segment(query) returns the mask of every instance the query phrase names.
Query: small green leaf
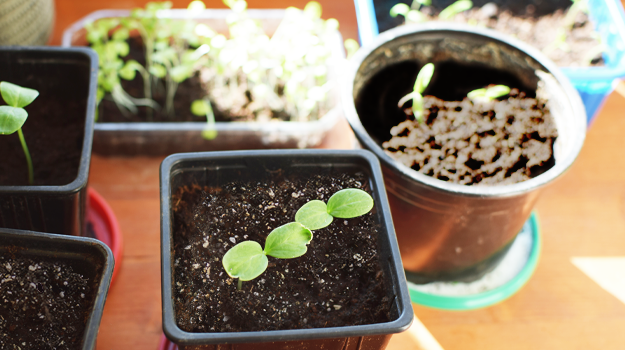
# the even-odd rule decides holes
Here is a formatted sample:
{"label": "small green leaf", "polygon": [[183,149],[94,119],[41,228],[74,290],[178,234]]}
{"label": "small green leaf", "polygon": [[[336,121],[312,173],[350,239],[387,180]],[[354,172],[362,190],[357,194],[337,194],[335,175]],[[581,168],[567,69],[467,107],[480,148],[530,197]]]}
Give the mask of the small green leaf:
{"label": "small green leaf", "polygon": [[23,108],[13,107],[4,105],[0,107],[0,134],[6,135],[11,134],[15,132],[22,127],[26,120],[28,116],[27,112]]}
{"label": "small green leaf", "polygon": [[328,201],[327,208],[330,215],[339,218],[354,218],[366,214],[372,209],[374,204],[373,199],[368,193],[362,190],[350,188],[352,189],[346,189],[336,192]]}
{"label": "small green leaf", "polygon": [[467,94],[467,97],[471,99],[476,99],[485,98],[486,94],[486,89],[484,88],[479,88],[481,89],[477,89],[473,90]]}
{"label": "small green leaf", "polygon": [[176,66],[171,69],[170,72],[171,79],[175,82],[180,83],[190,77],[191,73],[191,67],[182,65],[183,66]]}
{"label": "small green leaf", "polygon": [[331,224],[333,220],[333,216],[328,213],[326,204],[322,201],[318,200],[312,200],[307,203],[300,208],[297,212],[295,216],[295,221],[300,223],[306,227],[311,230],[317,230],[326,227]]}
{"label": "small green leaf", "polygon": [[450,5],[439,13],[439,19],[446,20],[450,19],[462,12],[471,9],[473,5],[472,1],[468,0],[459,0],[454,3]]}
{"label": "small green leaf", "polygon": [[5,102],[10,106],[23,108],[33,102],[33,100],[40,94],[37,90],[26,88],[4,81],[0,82],[0,92]]}
{"label": "small green leaf", "polygon": [[242,281],[248,281],[257,277],[265,271],[268,265],[268,259],[263,251],[262,247],[257,242],[251,241],[244,241],[231,248],[224,256],[222,262],[224,268],[228,275],[233,278],[238,278]]}
{"label": "small green leaf", "polygon": [[415,82],[414,89],[412,89],[420,94],[422,94],[427,87],[433,75],[435,67],[433,63],[429,63],[424,65],[419,72]]}
{"label": "small green leaf", "polygon": [[149,72],[153,75],[159,78],[163,78],[165,77],[167,72],[165,66],[155,64],[150,67]]}
{"label": "small green leaf", "polygon": [[394,18],[398,16],[399,15],[406,16],[406,14],[410,11],[410,7],[406,4],[402,3],[399,3],[395,5],[390,9],[390,16]]}
{"label": "small green leaf", "polygon": [[125,63],[125,65],[119,71],[119,75],[124,79],[128,80],[132,80],[135,78],[136,72],[137,71],[142,69],[143,67],[135,60],[130,60]]}
{"label": "small green leaf", "polygon": [[112,39],[116,41],[124,41],[128,39],[129,37],[129,30],[126,28],[120,28],[113,33]]}
{"label": "small green leaf", "polygon": [[301,256],[307,252],[307,245],[312,239],[312,232],[301,224],[297,222],[291,222],[275,229],[267,236],[265,247],[265,254],[278,258],[284,259],[295,258]]}
{"label": "small green leaf", "polygon": [[201,12],[205,10],[207,8],[206,7],[203,1],[196,0],[189,3],[189,4],[187,8],[188,11],[192,13],[197,12]]}
{"label": "small green leaf", "polygon": [[510,89],[508,86],[502,85],[496,85],[491,87],[487,88],[486,95],[487,98],[491,99],[495,99],[506,95],[510,93]]}
{"label": "small green leaf", "polygon": [[497,98],[501,97],[510,93],[510,88],[504,85],[495,85],[485,88],[477,89],[470,92],[467,95],[468,98],[474,100],[487,102]]}
{"label": "small green leaf", "polygon": [[205,116],[208,112],[210,109],[210,107],[207,101],[203,100],[196,100],[192,102],[191,109],[192,114],[193,114],[197,116]]}
{"label": "small green leaf", "polygon": [[413,23],[419,23],[427,21],[427,17],[424,15],[419,11],[415,10],[412,10],[407,13],[406,18],[407,21]]}
{"label": "small green leaf", "polygon": [[307,14],[310,18],[317,19],[321,18],[322,10],[320,3],[316,1],[310,1],[305,5],[304,10],[303,10],[305,14]]}
{"label": "small green leaf", "polygon": [[350,38],[345,40],[344,45],[347,52],[347,58],[351,58],[359,49],[360,47],[359,43],[355,40]]}
{"label": "small green leaf", "polygon": [[215,130],[213,126],[207,126],[202,130],[201,135],[202,137],[207,140],[212,140],[216,138],[218,133],[217,134],[217,130]]}

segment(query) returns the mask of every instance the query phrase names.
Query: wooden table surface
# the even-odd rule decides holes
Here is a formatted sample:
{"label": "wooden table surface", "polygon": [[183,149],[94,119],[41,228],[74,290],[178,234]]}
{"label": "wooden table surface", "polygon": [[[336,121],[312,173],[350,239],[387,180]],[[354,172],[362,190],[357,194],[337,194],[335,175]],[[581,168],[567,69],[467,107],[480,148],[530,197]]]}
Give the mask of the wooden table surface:
{"label": "wooden table surface", "polygon": [[[594,282],[571,263],[571,257],[594,257],[625,256],[625,156],[625,98],[613,92],[596,121],[588,131],[586,142],[578,160],[567,173],[543,192],[537,206],[543,241],[543,249],[535,274],[519,292],[500,304],[477,311],[459,312],[442,311],[414,305],[415,314],[444,349],[585,349],[625,349],[625,305]],[[98,349],[156,349],[161,333],[159,191],[159,165],[163,158],[106,158],[93,155],[89,183],[106,199],[117,216],[125,241],[123,263],[116,281],[109,292],[98,340]],[[63,29],[88,13],[101,8],[130,8],[142,5],[145,1],[112,0],[99,1],[56,0],[57,12],[56,28],[51,43],[58,44]],[[344,37],[357,37],[353,1],[320,0],[325,9],[324,16],[339,19]],[[350,148],[353,136],[346,123],[342,122],[340,127],[325,146],[332,148]],[[249,0],[250,8],[277,8],[292,5],[302,7],[307,0]],[[407,332],[393,337],[389,349],[422,349]],[[205,1],[209,7],[223,7],[220,1]],[[185,7],[188,1],[174,1],[176,7]]]}

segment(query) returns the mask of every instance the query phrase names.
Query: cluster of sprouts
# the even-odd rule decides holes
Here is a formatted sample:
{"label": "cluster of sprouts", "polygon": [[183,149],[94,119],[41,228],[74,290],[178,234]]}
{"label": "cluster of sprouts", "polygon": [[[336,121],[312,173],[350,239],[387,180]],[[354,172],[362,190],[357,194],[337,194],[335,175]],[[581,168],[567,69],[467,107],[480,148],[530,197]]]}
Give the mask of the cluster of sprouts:
{"label": "cluster of sprouts", "polygon": [[[285,17],[271,37],[265,33],[259,21],[249,16],[245,0],[222,0],[233,11],[226,19],[229,31],[228,36],[214,30],[205,24],[188,19],[180,20],[164,18],[158,12],[171,8],[171,2],[150,3],[143,9],[132,10],[131,17],[104,19],[86,24],[88,42],[100,57],[100,68],[97,101],[110,97],[124,114],[137,113],[137,106],[147,106],[149,120],[152,110],[163,109],[172,119],[176,113],[173,103],[178,85],[189,77],[198,76],[206,93],[204,98],[193,102],[189,107],[193,114],[206,117],[209,124],[214,123],[216,110],[229,113],[235,120],[239,117],[261,121],[275,119],[305,121],[317,119],[327,111],[326,97],[332,86],[328,78],[328,68],[332,63],[331,47],[338,28],[338,21],[334,19],[322,20],[320,4],[311,0],[302,11],[292,7],[286,9]],[[129,54],[128,38],[139,33],[145,48],[145,65],[125,57]],[[131,96],[122,88],[120,79],[133,80],[140,73],[144,88],[143,96]],[[194,1],[188,6],[189,18],[197,18],[206,8],[202,1]],[[160,106],[152,99],[158,89],[165,97],[165,106]],[[348,44],[352,51],[358,48],[351,40]],[[214,137],[215,133],[209,130],[205,137]]]}

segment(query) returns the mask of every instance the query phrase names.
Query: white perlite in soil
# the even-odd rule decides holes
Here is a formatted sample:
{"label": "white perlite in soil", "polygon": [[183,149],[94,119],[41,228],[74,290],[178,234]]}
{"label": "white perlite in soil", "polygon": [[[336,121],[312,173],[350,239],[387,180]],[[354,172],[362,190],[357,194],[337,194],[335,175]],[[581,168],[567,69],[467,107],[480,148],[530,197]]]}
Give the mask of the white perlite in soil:
{"label": "white perlite in soil", "polygon": [[526,222],[523,228],[498,266],[479,280],[467,283],[463,282],[435,282],[427,284],[419,285],[408,282],[410,288],[428,294],[448,296],[467,296],[489,291],[501,286],[510,281],[521,271],[528,261],[530,256],[533,244],[532,232],[530,223]]}

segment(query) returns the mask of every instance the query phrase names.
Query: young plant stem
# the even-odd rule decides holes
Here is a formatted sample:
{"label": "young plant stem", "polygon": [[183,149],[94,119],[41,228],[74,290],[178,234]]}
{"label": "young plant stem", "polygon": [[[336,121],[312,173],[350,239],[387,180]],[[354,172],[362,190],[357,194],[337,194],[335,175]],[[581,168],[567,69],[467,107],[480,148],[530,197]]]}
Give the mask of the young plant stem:
{"label": "young plant stem", "polygon": [[242,288],[242,281],[239,277],[237,285],[237,290],[241,290]]}
{"label": "young plant stem", "polygon": [[30,155],[24,136],[21,128],[19,128],[18,131],[18,135],[25,155],[27,163],[28,169],[28,173],[29,185],[33,185],[34,181],[34,174],[32,161]]}

